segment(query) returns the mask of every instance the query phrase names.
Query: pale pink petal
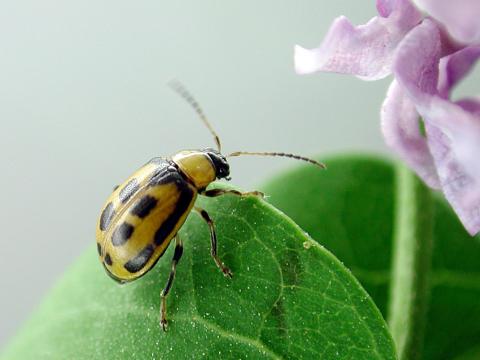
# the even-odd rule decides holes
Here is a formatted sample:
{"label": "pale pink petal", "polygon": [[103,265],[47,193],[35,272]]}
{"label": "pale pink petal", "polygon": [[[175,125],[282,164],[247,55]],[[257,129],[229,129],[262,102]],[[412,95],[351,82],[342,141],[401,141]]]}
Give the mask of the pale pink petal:
{"label": "pale pink petal", "polygon": [[455,103],[461,107],[466,111],[476,116],[480,117],[480,98],[476,97],[478,98],[465,98],[455,102]]}
{"label": "pale pink petal", "polygon": [[[480,153],[480,146],[478,141],[472,143],[467,140],[463,145],[467,148],[467,157],[462,154],[461,146],[464,139],[456,137],[450,137],[443,131],[426,121],[426,127],[430,151],[435,160],[437,171],[441,181],[443,192],[467,230],[472,236],[480,231],[480,184],[478,174],[475,176],[465,171],[465,166],[478,161],[478,156]],[[477,132],[477,140],[479,135]]]}
{"label": "pale pink petal", "polygon": [[419,11],[407,0],[394,0],[386,1],[377,1],[377,7],[381,15],[373,18],[367,24],[354,27],[346,17],[338,17],[333,23],[320,47],[309,50],[295,45],[295,55],[294,59],[296,73],[305,74],[318,71],[327,72],[332,72],[355,75],[366,80],[374,80],[382,78],[390,74],[394,50],[407,32],[420,22],[422,17]]}
{"label": "pale pink petal", "polygon": [[429,150],[426,137],[420,130],[420,121],[422,121],[411,99],[405,93],[402,87],[394,80],[390,86],[381,110],[381,121],[382,131],[386,142],[417,174],[426,184],[433,188],[440,188],[440,185],[434,162]]}
{"label": "pale pink petal", "polygon": [[411,4],[413,3],[409,0],[376,0],[376,4],[377,10],[380,16],[384,18],[391,18],[391,21],[394,22],[397,27],[407,29],[411,29],[421,21],[423,17],[416,7]]}
{"label": "pale pink petal", "polygon": [[480,1],[476,0],[413,0],[417,5],[445,26],[453,38],[465,44],[472,44],[480,42]]}
{"label": "pale pink petal", "polygon": [[476,179],[480,189],[480,163],[479,159],[480,153],[480,117],[478,111],[478,103],[474,112],[467,111],[466,108],[470,108],[475,104],[471,102],[454,103],[436,96],[431,100],[429,108],[419,109],[423,116],[424,114],[425,121],[441,129],[450,139],[458,161],[463,164],[464,171]]}
{"label": "pale pink petal", "polygon": [[385,18],[390,16],[392,12],[396,11],[396,6],[397,2],[394,0],[377,0],[376,3],[377,10],[380,16],[385,17]]}
{"label": "pale pink petal", "polygon": [[474,51],[462,50],[445,60],[446,66],[442,66],[442,72],[454,69],[451,74],[439,74],[440,60],[442,53],[440,30],[434,22],[427,19],[408,34],[398,48],[397,55],[393,66],[393,70],[397,80],[412,100],[426,124],[427,136],[430,151],[434,159],[443,192],[469,233],[474,234],[480,231],[480,199],[477,195],[480,191],[480,162],[478,158],[480,154],[480,120],[478,113],[468,111],[467,107],[474,104],[466,102],[458,104],[450,101],[441,96],[436,87],[439,83],[439,78],[447,79],[440,84],[445,95],[468,71],[473,64],[472,56],[480,56]]}
{"label": "pale pink petal", "polygon": [[423,105],[428,106],[430,100],[432,96],[438,93],[437,87],[439,75],[439,61],[442,54],[442,48],[440,31],[437,25],[432,21],[426,19],[419,25],[412,30],[403,40],[397,49],[395,61],[393,65],[393,71],[398,81],[406,90],[414,100],[416,106]]}
{"label": "pale pink petal", "polygon": [[480,46],[469,46],[441,59],[439,64],[440,74],[438,85],[438,91],[442,97],[448,98],[453,87],[467,75],[472,69],[477,60],[480,55]]}

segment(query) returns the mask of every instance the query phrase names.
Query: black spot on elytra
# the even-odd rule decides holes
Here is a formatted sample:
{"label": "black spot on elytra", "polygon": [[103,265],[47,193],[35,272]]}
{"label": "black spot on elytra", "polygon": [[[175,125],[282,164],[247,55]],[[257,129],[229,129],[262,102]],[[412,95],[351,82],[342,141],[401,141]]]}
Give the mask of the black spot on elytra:
{"label": "black spot on elytra", "polygon": [[120,190],[119,194],[119,198],[121,202],[121,203],[125,203],[131,198],[134,193],[138,191],[139,187],[139,183],[138,183],[137,179],[133,178]]}
{"label": "black spot on elytra", "polygon": [[186,178],[183,177],[178,167],[174,162],[170,161],[171,162],[166,162],[163,166],[158,168],[152,175],[151,180],[150,178],[149,185],[152,186],[161,185],[173,183],[182,183],[186,182]]}
{"label": "black spot on elytra", "polygon": [[131,213],[141,218],[145,218],[155,207],[157,204],[157,199],[151,196],[147,195],[146,195],[135,203],[131,209]]}
{"label": "black spot on elytra", "polygon": [[105,231],[109,226],[112,219],[115,214],[115,213],[112,202],[111,202],[106,205],[106,206],[102,212],[100,219],[99,227],[101,231]]}
{"label": "black spot on elytra", "polygon": [[168,173],[167,169],[171,166],[172,166],[173,162],[162,158],[157,157],[150,160],[147,164],[152,164],[156,166],[153,170],[151,175],[150,180],[157,178],[158,175]]}
{"label": "black spot on elytra", "polygon": [[109,253],[106,253],[104,260],[104,261],[107,265],[111,266],[113,262],[112,261],[111,257]]}
{"label": "black spot on elytra", "polygon": [[97,251],[99,255],[100,256],[101,256],[102,250],[102,248],[100,244],[98,242],[97,245]]}
{"label": "black spot on elytra", "polygon": [[177,173],[168,172],[167,169],[164,169],[160,172],[159,172],[153,176],[149,184],[151,186],[163,185],[171,183],[175,181],[171,176]]}
{"label": "black spot on elytra", "polygon": [[120,246],[126,243],[131,236],[134,230],[134,228],[131,224],[124,222],[121,225],[117,226],[112,235],[111,239],[114,246]]}
{"label": "black spot on elytra", "polygon": [[151,244],[149,245],[148,245],[142,250],[133,258],[126,263],[125,262],[124,268],[131,273],[135,273],[141,270],[146,264],[150,259],[153,254],[154,250],[154,248]]}
{"label": "black spot on elytra", "polygon": [[172,231],[177,223],[181,217],[187,210],[194,195],[193,192],[185,181],[181,182],[175,181],[177,185],[180,196],[178,200],[175,208],[168,218],[164,221],[156,232],[154,237],[154,241],[157,246],[161,245]]}

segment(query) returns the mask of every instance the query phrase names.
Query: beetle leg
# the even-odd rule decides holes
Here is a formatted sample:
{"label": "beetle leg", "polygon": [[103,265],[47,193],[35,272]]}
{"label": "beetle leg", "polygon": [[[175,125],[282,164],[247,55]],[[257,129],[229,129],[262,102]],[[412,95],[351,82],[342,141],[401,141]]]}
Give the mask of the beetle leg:
{"label": "beetle leg", "polygon": [[175,244],[176,242],[174,253],[172,260],[172,267],[166,284],[164,288],[161,293],[161,301],[160,316],[161,318],[160,323],[164,331],[166,331],[167,324],[166,315],[166,299],[168,295],[172,285],[175,277],[176,269],[177,264],[181,257],[183,253],[183,245],[178,233],[175,236]]}
{"label": "beetle leg", "polygon": [[223,273],[227,277],[232,278],[233,275],[230,269],[224,265],[222,261],[219,258],[217,254],[217,241],[215,229],[214,224],[207,212],[203,209],[195,206],[195,209],[199,214],[207,223],[210,229],[211,247],[211,254],[217,266]]}
{"label": "beetle leg", "polygon": [[209,197],[215,197],[227,194],[230,194],[242,197],[251,196],[257,196],[261,198],[264,198],[264,193],[257,191],[241,192],[236,190],[230,189],[229,190],[225,189],[213,189],[209,190],[205,190],[199,193],[202,195]]}

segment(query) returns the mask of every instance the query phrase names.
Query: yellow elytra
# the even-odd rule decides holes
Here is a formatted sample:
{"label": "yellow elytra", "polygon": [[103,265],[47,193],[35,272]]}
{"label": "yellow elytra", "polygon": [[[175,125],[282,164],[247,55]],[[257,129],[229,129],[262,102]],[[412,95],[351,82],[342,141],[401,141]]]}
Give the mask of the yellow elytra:
{"label": "yellow elytra", "polygon": [[[169,158],[154,158],[137,171],[121,185],[117,187],[107,200],[98,219],[96,230],[96,238],[99,257],[108,275],[122,284],[137,279],[149,271],[162,256],[173,238],[176,244],[172,261],[172,268],[167,283],[161,293],[161,326],[166,330],[166,298],[171,288],[175,276],[176,266],[183,253],[183,246],[178,233],[192,209],[196,210],[207,223],[210,230],[211,254],[218,268],[228,277],[232,277],[232,271],[222,263],[217,254],[217,240],[213,222],[205,210],[194,206],[198,194],[210,197],[214,197],[229,194],[240,196],[264,196],[260,191],[242,192],[234,190],[214,189],[206,190],[207,186],[216,179],[229,179],[229,165],[225,156],[221,154],[219,138],[211,127],[198,104],[188,92],[177,83],[173,87],[191,104],[214,136],[218,150],[212,149],[182,151]],[[283,156],[309,162],[323,168],[323,163],[293,154],[273,153],[234,152],[227,156],[254,155]]]}

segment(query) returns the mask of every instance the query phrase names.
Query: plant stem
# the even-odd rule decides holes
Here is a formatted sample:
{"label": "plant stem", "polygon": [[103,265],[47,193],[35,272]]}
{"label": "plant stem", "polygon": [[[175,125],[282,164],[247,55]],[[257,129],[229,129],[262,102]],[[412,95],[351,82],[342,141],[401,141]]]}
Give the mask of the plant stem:
{"label": "plant stem", "polygon": [[397,347],[398,359],[403,360],[409,360],[421,358],[429,294],[429,282],[431,267],[433,240],[433,200],[432,193],[423,182],[401,163],[397,168],[397,185],[396,216],[394,229],[392,271],[388,319],[389,326]]}

